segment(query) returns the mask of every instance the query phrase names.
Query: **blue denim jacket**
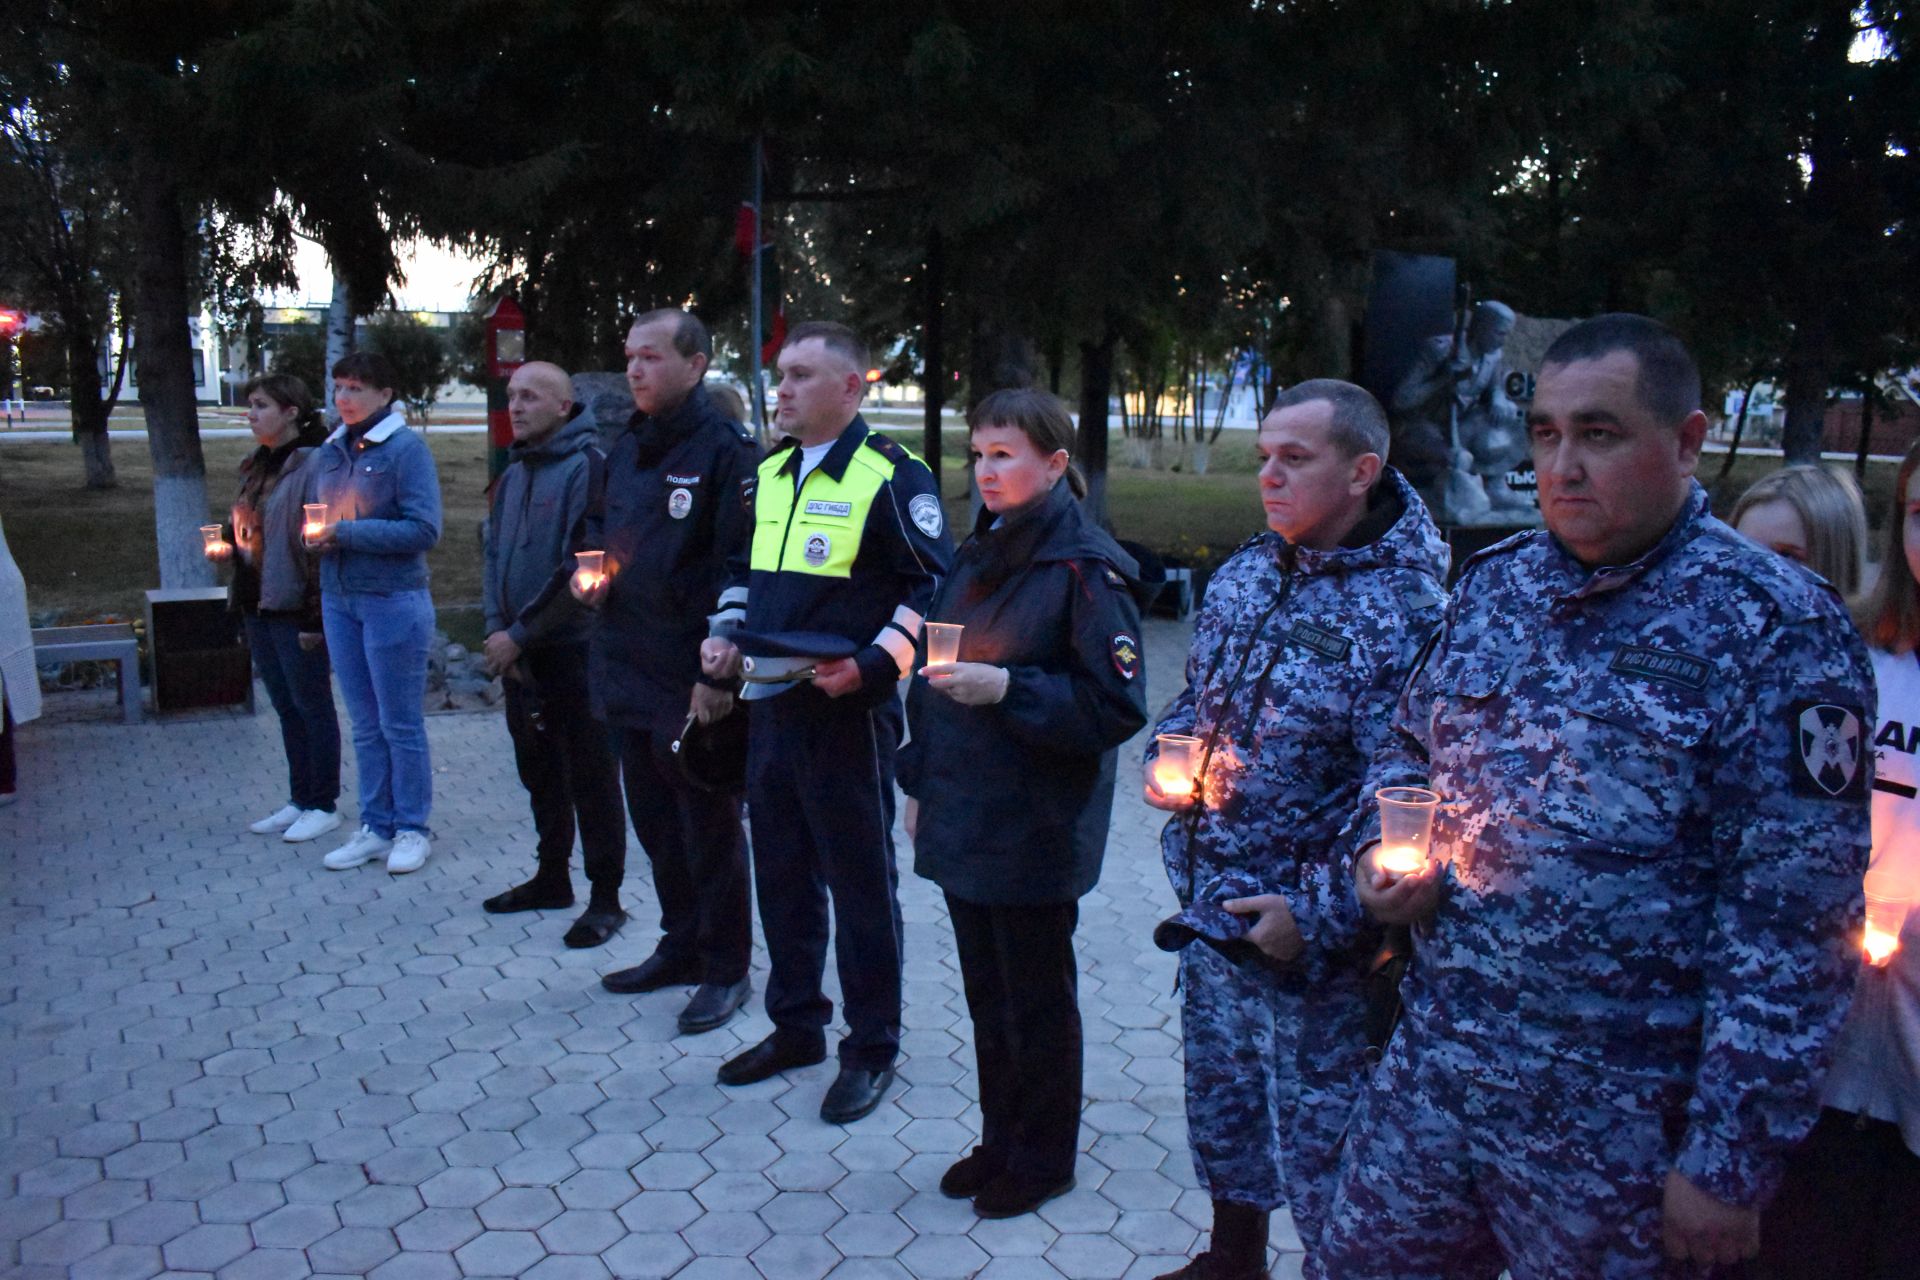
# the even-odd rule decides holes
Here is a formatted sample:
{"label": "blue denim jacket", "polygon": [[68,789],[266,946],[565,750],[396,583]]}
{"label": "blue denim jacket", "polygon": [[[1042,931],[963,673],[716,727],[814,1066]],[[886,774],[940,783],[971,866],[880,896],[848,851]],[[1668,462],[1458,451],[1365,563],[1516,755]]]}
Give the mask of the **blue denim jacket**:
{"label": "blue denim jacket", "polygon": [[321,586],[324,594],[362,593],[388,594],[427,588],[426,552],[438,542],[442,529],[441,497],[433,457],[423,438],[410,431],[396,408],[367,432],[360,447],[350,442],[344,426],[330,435],[303,469],[307,476],[308,502],[325,503],[335,524],[336,546],[321,558]]}

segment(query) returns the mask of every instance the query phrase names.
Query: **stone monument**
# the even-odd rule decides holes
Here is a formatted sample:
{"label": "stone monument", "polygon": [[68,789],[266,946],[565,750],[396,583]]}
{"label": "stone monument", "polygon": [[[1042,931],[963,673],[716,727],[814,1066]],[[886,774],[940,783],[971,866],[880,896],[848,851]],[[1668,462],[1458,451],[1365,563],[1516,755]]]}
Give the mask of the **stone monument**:
{"label": "stone monument", "polygon": [[1524,417],[1505,391],[1504,347],[1515,325],[1515,312],[1500,302],[1485,301],[1463,314],[1454,332],[1426,338],[1392,398],[1393,430],[1392,459],[1420,492],[1441,525],[1523,526],[1539,524],[1537,503],[1531,492],[1510,486],[1507,476],[1530,460]]}

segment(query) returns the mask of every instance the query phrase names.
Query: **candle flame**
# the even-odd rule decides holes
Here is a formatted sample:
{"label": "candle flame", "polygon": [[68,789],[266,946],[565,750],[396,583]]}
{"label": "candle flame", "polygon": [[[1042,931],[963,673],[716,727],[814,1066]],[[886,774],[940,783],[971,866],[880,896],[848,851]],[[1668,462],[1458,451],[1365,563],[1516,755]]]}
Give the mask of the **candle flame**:
{"label": "candle flame", "polygon": [[1397,844],[1382,847],[1376,858],[1376,864],[1381,870],[1397,876],[1411,874],[1421,871],[1426,866],[1427,860],[1425,853],[1411,845]]}
{"label": "candle flame", "polygon": [[1870,927],[1865,932],[1863,939],[1863,951],[1868,962],[1876,967],[1885,965],[1899,948],[1900,944],[1898,936]]}

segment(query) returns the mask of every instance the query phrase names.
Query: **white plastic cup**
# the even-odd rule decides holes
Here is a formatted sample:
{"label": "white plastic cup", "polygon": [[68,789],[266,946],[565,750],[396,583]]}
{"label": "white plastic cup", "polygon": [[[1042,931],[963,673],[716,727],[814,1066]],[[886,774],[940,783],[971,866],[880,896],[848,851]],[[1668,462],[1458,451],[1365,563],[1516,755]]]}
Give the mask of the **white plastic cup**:
{"label": "white plastic cup", "polygon": [[1196,776],[1202,745],[1200,738],[1187,735],[1161,734],[1155,737],[1158,749],[1154,766],[1154,781],[1160,792],[1170,798],[1188,798],[1194,796],[1196,789]]}
{"label": "white plastic cup", "polygon": [[1899,948],[1901,934],[1911,901],[1910,889],[1885,868],[1867,871],[1863,885],[1866,904],[1866,924],[1863,939],[1863,951],[1868,962],[1876,967],[1885,965]]}
{"label": "white plastic cup", "polygon": [[1381,848],[1374,861],[1381,870],[1397,877],[1418,872],[1429,864],[1432,822],[1439,800],[1438,794],[1428,789],[1411,787],[1390,787],[1375,792],[1381,819]]}
{"label": "white plastic cup", "polygon": [[305,541],[312,543],[323,534],[327,525],[327,506],[323,503],[303,503],[303,514],[304,520],[302,533]]}
{"label": "white plastic cup", "polygon": [[947,623],[926,623],[927,665],[945,665],[957,662],[964,625]]}
{"label": "white plastic cup", "polygon": [[574,583],[577,589],[584,593],[598,587],[605,579],[604,562],[605,552],[600,550],[581,551],[576,554],[577,567],[574,577]]}
{"label": "white plastic cup", "polygon": [[225,545],[221,526],[217,524],[208,524],[200,527],[203,538],[203,551],[210,559],[215,555],[216,549]]}

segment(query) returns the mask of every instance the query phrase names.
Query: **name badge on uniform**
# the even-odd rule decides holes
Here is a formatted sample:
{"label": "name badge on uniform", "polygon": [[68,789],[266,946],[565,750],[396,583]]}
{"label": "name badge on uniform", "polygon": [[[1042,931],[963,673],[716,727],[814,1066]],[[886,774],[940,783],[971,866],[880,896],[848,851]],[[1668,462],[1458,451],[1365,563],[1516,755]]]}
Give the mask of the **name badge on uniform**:
{"label": "name badge on uniform", "polygon": [[684,519],[690,512],[692,505],[692,495],[689,489],[682,487],[673,490],[669,496],[668,505],[668,512],[671,518],[677,520]]}
{"label": "name badge on uniform", "polygon": [[1702,658],[1639,646],[1626,646],[1619,650],[1609,665],[1613,671],[1677,685],[1696,691],[1705,690],[1711,671],[1711,665]]}
{"label": "name badge on uniform", "polygon": [[1325,658],[1337,661],[1345,659],[1351,650],[1352,643],[1349,638],[1305,622],[1298,622],[1285,634],[1294,642]]}
{"label": "name badge on uniform", "polygon": [[844,518],[850,517],[852,513],[852,503],[842,501],[808,500],[804,507],[804,514]]}

